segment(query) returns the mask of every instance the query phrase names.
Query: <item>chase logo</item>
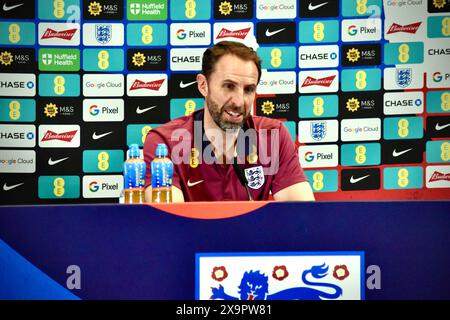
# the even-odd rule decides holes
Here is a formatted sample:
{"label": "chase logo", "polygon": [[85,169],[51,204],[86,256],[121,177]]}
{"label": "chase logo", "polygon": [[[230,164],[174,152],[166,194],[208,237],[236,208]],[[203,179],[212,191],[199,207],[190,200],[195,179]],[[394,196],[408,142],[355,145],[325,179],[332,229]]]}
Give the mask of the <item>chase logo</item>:
{"label": "chase logo", "polygon": [[90,122],[105,122],[124,121],[124,99],[83,99],[83,121]]}
{"label": "chase logo", "polygon": [[397,167],[393,168],[383,168],[383,187],[388,190],[395,189],[419,189],[423,187],[423,167]]}
{"label": "chase logo", "polygon": [[187,99],[171,99],[170,102],[170,119],[174,119],[183,116],[187,116],[191,114],[195,111],[203,107],[204,103],[204,99],[198,98],[189,98]]}
{"label": "chase logo", "polygon": [[314,46],[299,46],[299,68],[303,69],[306,68],[333,68],[339,66],[339,47],[336,45],[318,45]]}
{"label": "chase logo", "polygon": [[[168,0],[126,0],[127,12],[127,20],[166,20],[168,15],[167,14],[167,4]],[[194,8],[193,10],[195,11],[195,0],[186,0],[191,3],[186,4],[185,11],[189,8]],[[175,4],[182,3],[178,1],[173,4],[171,3],[173,9]],[[173,15],[171,19],[174,19]]]}
{"label": "chase logo", "polygon": [[167,66],[167,49],[127,49],[127,69],[131,71],[159,71],[166,70]]}
{"label": "chase logo", "polygon": [[95,23],[83,23],[83,45],[88,46],[123,46],[124,42],[124,25],[121,23],[111,23],[107,24]]}
{"label": "chase logo", "polygon": [[383,122],[383,135],[384,139],[388,140],[411,139],[418,139],[423,137],[423,117],[391,117],[389,118],[385,118]]}
{"label": "chase logo", "polygon": [[332,142],[336,142],[338,139],[338,120],[322,120],[320,121],[299,121],[299,127],[298,134],[300,143],[311,143]]}
{"label": "chase logo", "polygon": [[235,0],[231,1],[221,0],[214,0],[214,19],[218,20],[225,19],[229,20],[234,19],[253,19],[253,0]]}
{"label": "chase logo", "polygon": [[83,176],[82,184],[83,186],[83,198],[118,198],[123,188],[123,175],[90,175],[88,176]]}
{"label": "chase logo", "polygon": [[422,113],[424,109],[423,96],[423,92],[404,92],[400,93],[384,93],[384,115],[410,114],[418,114]]}
{"label": "chase logo", "polygon": [[381,163],[381,147],[380,143],[361,143],[357,144],[345,144],[341,145],[341,166],[355,166],[378,165]]}
{"label": "chase logo", "polygon": [[108,72],[117,71],[124,71],[124,54],[123,49],[103,48],[105,49],[83,49],[83,70],[86,71]]}
{"label": "chase logo", "polygon": [[83,0],[83,20],[123,20],[123,1],[119,0]]}
{"label": "chase logo", "polygon": [[127,133],[126,135],[127,145],[136,144],[137,144],[141,147],[143,146],[147,135],[149,131],[160,126],[161,124],[131,124],[127,126]]}
{"label": "chase logo", "polygon": [[131,23],[127,25],[126,31],[127,39],[127,44],[130,46],[166,46],[168,42],[168,28],[167,24],[159,23]]}
{"label": "chase logo", "polygon": [[80,194],[80,178],[77,176],[39,176],[38,181],[38,197],[41,199],[74,199],[79,198]]}
{"label": "chase logo", "polygon": [[377,68],[373,68],[369,69],[352,69],[342,70],[341,75],[342,91],[369,91],[380,90],[381,86],[381,70]]}
{"label": "chase logo", "polygon": [[93,173],[114,172],[121,173],[123,169],[124,154],[123,150],[84,150],[83,153],[83,172],[88,173]]}
{"label": "chase logo", "polygon": [[342,26],[341,33],[342,41],[345,42],[372,41],[377,41],[381,40],[382,35],[381,28],[381,19],[352,19],[348,20],[342,20]]}
{"label": "chase logo", "polygon": [[299,146],[299,157],[301,165],[305,168],[328,167],[336,167],[338,164],[339,154],[337,145],[322,145],[318,146]]}
{"label": "chase logo", "polygon": [[450,91],[446,90],[447,91],[428,91],[426,95],[426,99],[427,103],[426,105],[426,109],[428,113],[450,113]]}
{"label": "chase logo", "polygon": [[[383,5],[382,0],[362,0],[364,1],[358,0],[359,1],[351,0],[342,0],[342,17],[362,17],[375,16],[379,17],[383,9]],[[339,1],[334,1],[337,2]]]}
{"label": "chase logo", "polygon": [[354,45],[342,45],[342,66],[356,66],[381,65],[381,44],[359,44]]}
{"label": "chase logo", "polygon": [[299,98],[298,106],[302,106],[298,108],[298,114],[299,118],[332,118],[337,116],[339,112],[338,104],[338,100],[339,100],[337,95],[310,95],[306,96],[302,94]]}
{"label": "chase logo", "polygon": [[39,74],[39,95],[47,97],[51,96],[56,97],[76,97],[80,95],[80,76],[77,74]]}
{"label": "chase logo", "polygon": [[307,178],[310,185],[314,192],[334,192],[338,191],[338,170],[322,170],[318,171],[314,170],[305,170],[304,172]]}
{"label": "chase logo", "polygon": [[10,147],[31,148],[35,147],[36,141],[36,129],[34,125],[26,125],[8,124],[6,125],[0,125],[0,147]]}
{"label": "chase logo", "polygon": [[295,68],[296,64],[296,48],[288,46],[282,46],[278,47],[259,47],[257,50],[258,55],[262,58],[262,69],[275,69],[279,70],[284,69],[291,69]]}
{"label": "chase logo", "polygon": [[64,20],[69,21],[80,20],[80,0],[56,0],[54,1],[38,1],[38,15],[39,19],[44,20]]}
{"label": "chase logo", "polygon": [[27,96],[31,97],[36,95],[36,78],[35,74],[27,73],[24,74],[20,73],[0,73],[0,96]]}
{"label": "chase logo", "polygon": [[190,21],[195,20],[209,20],[211,17],[211,5],[212,1],[208,0],[187,0],[183,1],[170,1],[170,18],[173,20],[186,20]]}
{"label": "chase logo", "polygon": [[170,49],[170,69],[173,71],[196,71],[201,70],[201,61],[205,48],[194,48],[184,49],[178,48],[180,49]]}
{"label": "chase logo", "polygon": [[412,64],[423,63],[424,59],[424,46],[423,42],[411,42],[407,43],[405,42],[403,43],[386,43],[384,46],[384,63],[388,65],[405,64]]}
{"label": "chase logo", "polygon": [[314,20],[315,21],[300,21],[299,26],[299,39],[300,43],[312,43],[310,44],[324,43],[337,42],[339,39],[339,35],[338,31],[339,29],[339,25],[338,20],[322,20],[318,21]]}
{"label": "chase logo", "polygon": [[426,144],[426,162],[429,163],[446,163],[450,162],[450,140],[445,140],[441,141],[428,141]]}
{"label": "chase logo", "polygon": [[0,34],[0,44],[3,45],[5,44],[10,45],[34,45],[36,41],[35,36],[35,24],[31,22],[0,22],[0,30],[4,30]]}
{"label": "chase logo", "polygon": [[34,99],[0,99],[0,122],[34,122],[36,119],[36,103]]}

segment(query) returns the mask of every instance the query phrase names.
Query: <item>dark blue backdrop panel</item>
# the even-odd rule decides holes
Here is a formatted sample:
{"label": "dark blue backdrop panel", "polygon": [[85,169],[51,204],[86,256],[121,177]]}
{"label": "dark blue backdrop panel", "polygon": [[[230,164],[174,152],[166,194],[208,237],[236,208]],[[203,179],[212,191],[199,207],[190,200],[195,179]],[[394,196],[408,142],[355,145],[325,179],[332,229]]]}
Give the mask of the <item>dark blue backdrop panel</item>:
{"label": "dark blue backdrop panel", "polygon": [[[315,251],[365,251],[365,268],[372,264],[381,267],[381,290],[365,290],[365,299],[450,299],[450,282],[448,278],[450,267],[450,202],[371,202],[337,203],[318,202],[314,203],[271,203],[250,213],[232,218],[212,220],[193,219],[172,215],[148,206],[107,205],[0,207],[0,239],[45,274],[66,289],[67,266],[76,265],[81,268],[81,289],[71,290],[72,294],[83,299],[193,299],[195,292],[195,254],[201,252],[270,252]],[[3,298],[15,296],[1,285]],[[8,279],[10,291],[14,279]],[[7,267],[3,266],[3,271],[8,272]]]}

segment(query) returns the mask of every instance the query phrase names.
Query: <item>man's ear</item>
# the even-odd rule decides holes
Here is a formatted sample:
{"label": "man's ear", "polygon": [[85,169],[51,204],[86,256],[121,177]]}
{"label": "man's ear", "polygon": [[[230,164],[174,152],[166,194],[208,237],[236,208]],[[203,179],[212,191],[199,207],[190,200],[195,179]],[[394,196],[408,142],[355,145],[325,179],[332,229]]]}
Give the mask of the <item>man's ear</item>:
{"label": "man's ear", "polygon": [[206,77],[202,74],[197,74],[196,80],[197,78],[197,84],[199,92],[205,97],[207,96],[208,92],[208,86]]}

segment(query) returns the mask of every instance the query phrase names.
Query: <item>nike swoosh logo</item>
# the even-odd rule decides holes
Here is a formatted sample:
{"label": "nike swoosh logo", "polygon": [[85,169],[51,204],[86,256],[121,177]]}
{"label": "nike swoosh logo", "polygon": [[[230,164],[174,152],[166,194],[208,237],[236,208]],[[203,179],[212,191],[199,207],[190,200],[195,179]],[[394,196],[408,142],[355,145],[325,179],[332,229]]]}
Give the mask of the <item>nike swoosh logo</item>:
{"label": "nike swoosh logo", "polygon": [[270,29],[266,29],[265,35],[266,37],[270,37],[285,30],[287,28],[281,28],[283,29],[279,29],[271,32],[271,31],[268,30]]}
{"label": "nike swoosh logo", "polygon": [[312,5],[312,4],[310,1],[308,8],[311,11],[313,11],[327,4],[329,2],[325,2],[317,5]]}
{"label": "nike swoosh logo", "polygon": [[15,188],[20,186],[24,184],[25,183],[21,183],[14,185],[9,186],[5,183],[4,182],[3,189],[4,191],[8,191]]}
{"label": "nike swoosh logo", "polygon": [[191,182],[189,179],[187,183],[188,187],[192,187],[203,182],[205,180],[200,180],[195,182]]}
{"label": "nike swoosh logo", "polygon": [[397,152],[395,148],[392,153],[393,157],[397,157],[403,154],[408,152],[414,148],[409,148],[411,149],[402,150],[404,151]]}
{"label": "nike swoosh logo", "polygon": [[3,6],[3,11],[9,11],[14,9],[23,5],[24,3],[19,4],[10,6],[7,6],[5,2]]}
{"label": "nike swoosh logo", "polygon": [[440,126],[439,123],[436,123],[435,129],[438,131],[442,130],[448,127],[449,125],[450,127],[450,123],[445,125]]}
{"label": "nike swoosh logo", "polygon": [[183,81],[181,81],[179,85],[179,87],[183,89],[187,87],[192,85],[198,81],[195,81],[187,83],[183,83]]}
{"label": "nike swoosh logo", "polygon": [[102,138],[114,132],[112,131],[108,132],[103,134],[97,135],[96,132],[93,133],[92,138],[95,140]]}
{"label": "nike swoosh logo", "polygon": [[56,164],[66,160],[70,158],[68,157],[56,160],[52,160],[51,156],[48,160],[48,165],[52,166]]}
{"label": "nike swoosh logo", "polygon": [[350,179],[350,183],[352,183],[353,184],[358,182],[370,176],[370,173],[369,175],[363,176],[359,178],[357,178],[355,179],[352,175]]}
{"label": "nike swoosh logo", "polygon": [[136,113],[138,114],[141,114],[146,112],[158,106],[156,105],[152,106],[147,108],[141,109],[139,105],[136,109]]}

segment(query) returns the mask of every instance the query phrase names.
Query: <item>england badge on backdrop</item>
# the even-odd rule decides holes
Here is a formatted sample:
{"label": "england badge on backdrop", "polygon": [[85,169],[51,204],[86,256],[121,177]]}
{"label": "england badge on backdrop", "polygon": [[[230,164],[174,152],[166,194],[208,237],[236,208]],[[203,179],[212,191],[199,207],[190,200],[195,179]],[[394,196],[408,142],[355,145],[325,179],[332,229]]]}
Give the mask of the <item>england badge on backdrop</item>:
{"label": "england badge on backdrop", "polygon": [[364,300],[364,252],[266,252],[264,253],[200,253],[196,255],[196,300],[336,300]]}

